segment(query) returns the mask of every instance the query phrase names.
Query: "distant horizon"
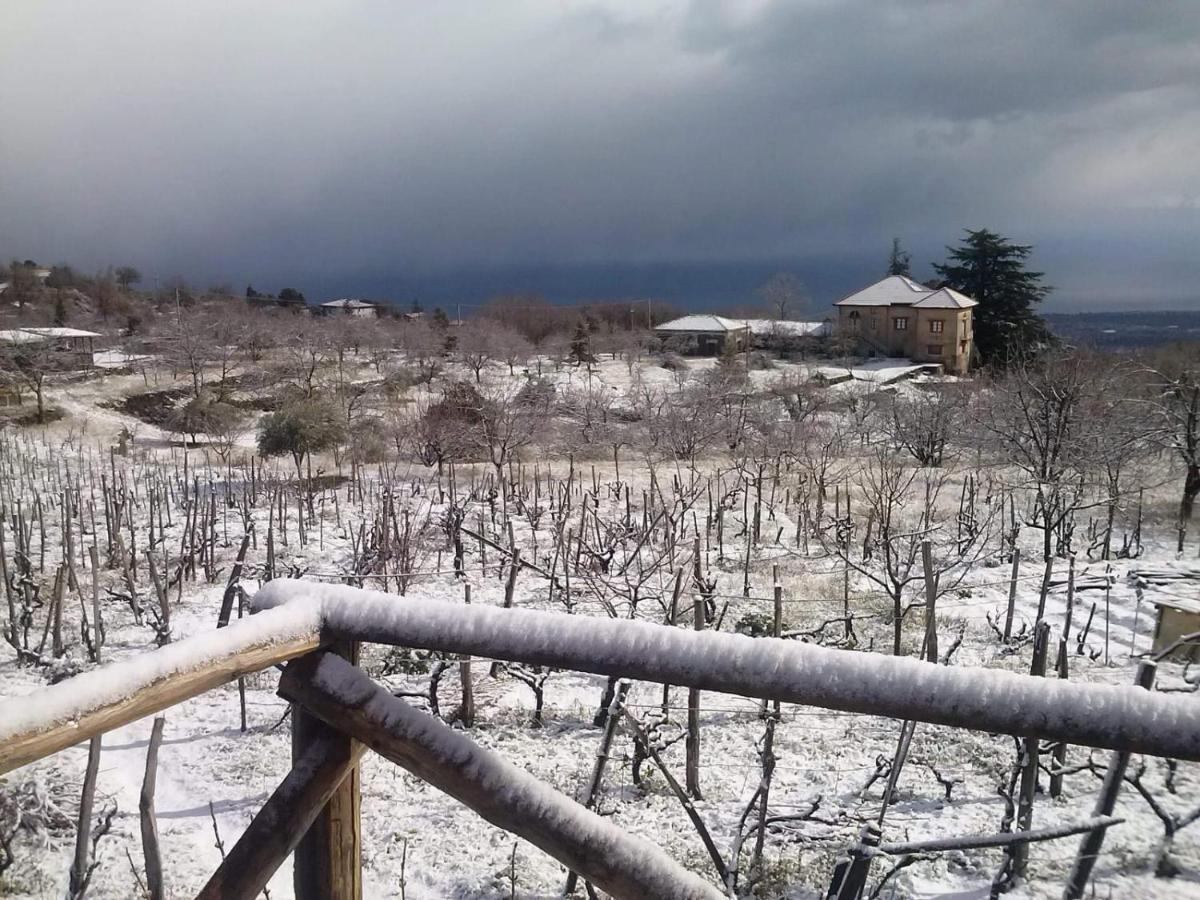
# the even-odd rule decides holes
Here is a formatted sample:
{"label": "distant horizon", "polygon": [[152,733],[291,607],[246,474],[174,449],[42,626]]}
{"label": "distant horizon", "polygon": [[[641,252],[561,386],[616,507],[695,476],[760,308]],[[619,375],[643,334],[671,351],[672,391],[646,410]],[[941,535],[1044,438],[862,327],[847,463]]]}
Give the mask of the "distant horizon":
{"label": "distant horizon", "polygon": [[[366,266],[353,271],[298,271],[288,274],[250,268],[234,281],[229,274],[206,270],[185,271],[158,270],[161,281],[180,276],[198,289],[221,284],[241,295],[248,285],[263,293],[276,294],[285,287],[299,289],[312,304],[347,297],[407,306],[415,300],[425,307],[446,306],[480,307],[494,297],[526,294],[539,296],[555,305],[652,300],[669,303],[689,312],[714,311],[763,303],[756,290],[774,274],[785,271],[798,277],[814,312],[885,276],[885,259],[873,256],[868,259],[839,257],[714,261],[631,261],[562,263],[482,263],[397,269]],[[1034,259],[1033,267],[1047,271],[1045,279],[1053,291],[1038,310],[1045,314],[1200,311],[1200,291],[1188,296],[1171,290],[1139,291],[1133,286],[1103,285],[1103,294],[1082,282],[1055,283],[1051,262]],[[921,283],[935,280],[931,266],[915,264],[912,277]],[[144,277],[142,289],[154,288],[154,270],[139,265]]]}

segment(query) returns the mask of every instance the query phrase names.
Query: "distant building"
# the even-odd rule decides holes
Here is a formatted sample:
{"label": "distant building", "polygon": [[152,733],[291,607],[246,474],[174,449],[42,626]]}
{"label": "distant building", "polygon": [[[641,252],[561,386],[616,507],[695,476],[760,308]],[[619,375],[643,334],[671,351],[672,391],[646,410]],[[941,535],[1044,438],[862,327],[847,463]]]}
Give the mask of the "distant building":
{"label": "distant building", "polygon": [[728,348],[735,352],[746,350],[750,341],[750,328],[746,321],[730,319],[716,315],[690,315],[658,325],[654,330],[655,335],[663,341],[676,343],[683,352],[707,356],[719,355]]}
{"label": "distant building", "polygon": [[969,369],[973,343],[973,310],[978,302],[949,288],[930,288],[903,276],[890,276],[837,302],[839,334],[857,340],[870,354],[891,357],[906,357],[915,362],[941,364],[946,372],[963,375]]}
{"label": "distant building", "polygon": [[342,314],[359,317],[376,317],[379,313],[380,305],[367,300],[345,298],[326,302],[319,305],[317,314],[325,316]]}
{"label": "distant building", "polygon": [[31,353],[35,347],[40,354],[43,347],[59,355],[59,359],[69,366],[75,368],[90,368],[94,366],[94,340],[102,335],[94,332],[64,327],[26,327],[0,331],[0,344],[10,347],[25,346]]}

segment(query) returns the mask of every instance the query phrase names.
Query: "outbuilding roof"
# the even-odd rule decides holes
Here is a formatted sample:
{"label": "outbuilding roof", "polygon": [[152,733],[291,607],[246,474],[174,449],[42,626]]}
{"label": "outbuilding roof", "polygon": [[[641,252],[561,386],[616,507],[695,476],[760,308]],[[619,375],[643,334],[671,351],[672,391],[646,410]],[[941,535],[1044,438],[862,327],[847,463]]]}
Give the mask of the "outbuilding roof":
{"label": "outbuilding roof", "polygon": [[20,330],[43,336],[50,338],[68,338],[77,337],[81,338],[86,337],[95,338],[102,336],[98,333],[85,330],[66,327],[27,327]]}
{"label": "outbuilding roof", "polygon": [[377,308],[378,304],[366,300],[344,298],[323,303],[319,305],[324,308],[353,309]]}
{"label": "outbuilding roof", "polygon": [[682,317],[656,326],[655,331],[662,331],[686,333],[699,332],[733,332],[746,330],[749,326],[746,321],[729,319],[718,315],[696,314]]}
{"label": "outbuilding roof", "polygon": [[881,306],[902,305],[925,308],[967,309],[978,305],[976,301],[960,293],[948,288],[935,289],[924,285],[904,276],[889,276],[836,302],[836,306]]}
{"label": "outbuilding roof", "polygon": [[54,338],[97,338],[102,336],[98,333],[79,329],[63,327],[25,327],[0,331],[0,341],[11,344],[35,343],[47,341]]}

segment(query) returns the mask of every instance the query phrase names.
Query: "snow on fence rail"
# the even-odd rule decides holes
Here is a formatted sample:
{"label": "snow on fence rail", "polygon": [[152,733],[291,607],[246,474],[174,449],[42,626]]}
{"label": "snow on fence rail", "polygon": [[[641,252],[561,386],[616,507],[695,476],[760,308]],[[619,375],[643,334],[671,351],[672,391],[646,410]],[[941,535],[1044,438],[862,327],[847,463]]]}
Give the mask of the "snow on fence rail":
{"label": "snow on fence rail", "polygon": [[625,677],[846,711],[1200,761],[1200,705],[1181,695],[1149,694],[1136,687],[1083,684],[974,668],[938,666],[912,659],[821,647],[792,641],[680,629],[643,622],[431,601],[342,586],[279,579],[263,587],[254,599],[258,614],[217,631],[186,639],[138,658],[83,674],[27,696],[0,703],[0,774],[252,672],[313,650],[324,640],[343,639],[392,644]]}

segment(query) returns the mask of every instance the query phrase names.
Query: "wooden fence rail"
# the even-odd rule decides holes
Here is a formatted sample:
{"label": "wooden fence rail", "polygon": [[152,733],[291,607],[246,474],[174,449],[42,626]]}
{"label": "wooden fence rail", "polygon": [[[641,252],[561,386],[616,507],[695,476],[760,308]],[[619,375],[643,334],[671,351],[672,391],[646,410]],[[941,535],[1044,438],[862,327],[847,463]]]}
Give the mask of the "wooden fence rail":
{"label": "wooden fence rail", "polygon": [[848,711],[1200,762],[1200,705],[1184,695],[1150,694],[1138,688],[1041,679],[1002,671],[933,665],[913,659],[818,647],[793,641],[687,630],[643,622],[430,601],[348,587],[280,580],[265,585],[255,603],[272,608],[220,630],[192,637],[131,660],[89,672],[21,698],[0,702],[0,774],[247,674],[306,653],[335,638],[399,645],[670,684]]}

